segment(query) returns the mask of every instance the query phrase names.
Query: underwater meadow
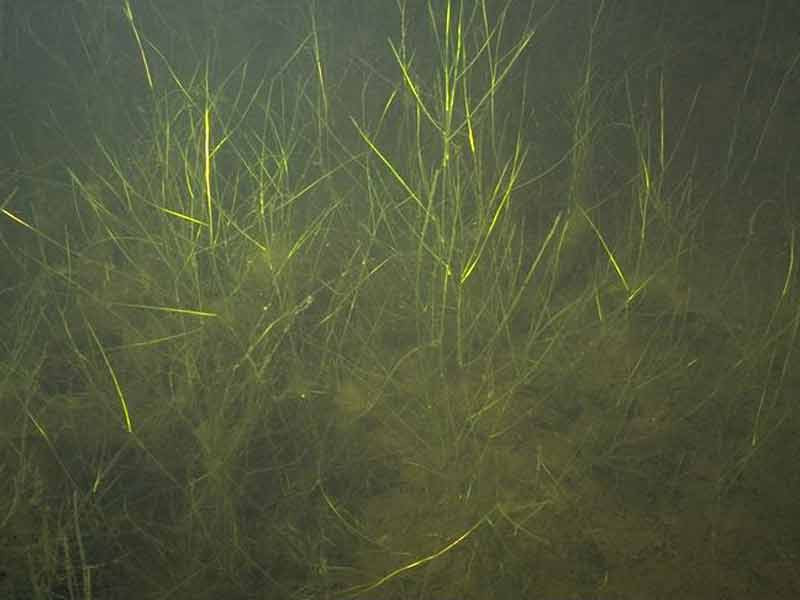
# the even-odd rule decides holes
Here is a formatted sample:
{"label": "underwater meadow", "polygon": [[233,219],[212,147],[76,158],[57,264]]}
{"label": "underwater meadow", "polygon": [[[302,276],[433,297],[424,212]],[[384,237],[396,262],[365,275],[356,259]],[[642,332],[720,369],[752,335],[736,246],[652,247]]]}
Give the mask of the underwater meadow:
{"label": "underwater meadow", "polygon": [[322,599],[775,599],[800,597],[800,406],[800,155],[800,42],[795,31],[800,12],[793,2],[692,2],[465,0],[76,0],[4,1],[0,12],[0,596],[11,600]]}

